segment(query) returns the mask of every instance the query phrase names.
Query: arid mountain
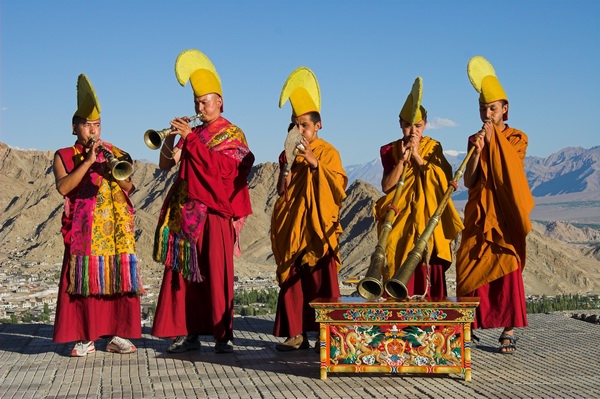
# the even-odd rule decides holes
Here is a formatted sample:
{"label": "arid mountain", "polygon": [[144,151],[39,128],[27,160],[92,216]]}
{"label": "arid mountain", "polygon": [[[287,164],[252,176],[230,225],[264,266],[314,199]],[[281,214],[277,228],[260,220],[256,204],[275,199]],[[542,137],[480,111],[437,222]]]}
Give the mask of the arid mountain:
{"label": "arid mountain", "polygon": [[568,147],[545,158],[531,157],[526,157],[526,168],[528,179],[534,196],[539,197],[573,193],[596,192],[600,190],[600,145],[589,149],[585,149],[581,147]]}
{"label": "arid mountain", "polygon": [[[525,157],[525,169],[532,192],[535,197],[557,197],[557,202],[563,199],[557,196],[570,194],[571,201],[596,201],[596,206],[600,207],[600,156],[600,145],[589,149],[578,147],[568,147],[557,152],[546,158],[534,157]],[[383,170],[380,161],[377,159],[364,164],[347,166],[350,181],[361,179],[379,188]],[[445,151],[445,156],[455,172],[467,153],[459,153],[455,151]],[[454,199],[464,201],[467,197],[467,191],[462,184],[454,195]]]}
{"label": "arid mountain", "polygon": [[600,242],[600,230],[594,229],[587,226],[583,226],[579,228],[571,224],[559,221],[552,221],[544,224],[540,229],[540,231],[543,227],[543,233],[548,236],[567,243],[580,244],[596,243]]}
{"label": "arid mountain", "polygon": [[[52,170],[52,152],[16,150],[0,142],[0,210],[0,266],[20,264],[55,267],[61,263],[63,248],[60,226],[63,198],[56,192]],[[552,224],[536,224],[528,239],[528,255],[525,276],[526,293],[531,294],[543,294],[600,292],[600,262],[598,258],[598,232],[593,229],[580,228],[568,223]],[[247,219],[241,238],[242,256],[236,260],[236,274],[241,278],[255,278],[274,279],[275,266],[271,252],[269,230],[271,212],[276,196],[277,165],[272,163],[258,164],[253,168],[249,181],[253,212]],[[342,258],[344,265],[340,273],[342,279],[364,274],[377,241],[372,213],[373,205],[381,193],[372,185],[356,179],[348,188],[341,218],[344,229],[341,245]],[[151,259],[155,223],[167,190],[175,175],[157,170],[156,165],[145,162],[135,162],[133,178],[138,190],[131,196],[136,209],[136,225],[137,251],[144,268],[144,278],[154,291],[163,269]],[[453,271],[448,276],[450,287],[453,287]]]}

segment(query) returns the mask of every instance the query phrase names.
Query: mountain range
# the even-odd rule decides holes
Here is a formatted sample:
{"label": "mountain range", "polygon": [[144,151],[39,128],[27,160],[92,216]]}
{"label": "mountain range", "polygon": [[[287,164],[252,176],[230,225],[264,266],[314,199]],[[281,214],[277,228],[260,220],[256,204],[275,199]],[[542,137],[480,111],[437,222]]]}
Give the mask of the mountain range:
{"label": "mountain range", "polygon": [[[544,217],[536,218],[533,231],[528,236],[527,266],[524,273],[526,293],[531,295],[600,292],[600,174],[599,170],[600,146],[591,149],[567,148],[547,158],[527,158],[525,163],[528,178],[536,198],[536,208],[541,207]],[[60,232],[60,219],[63,207],[63,199],[56,190],[52,169],[53,152],[14,149],[0,142],[0,210],[0,267],[13,267],[23,265],[60,268],[64,249]],[[377,243],[375,224],[372,214],[373,205],[381,195],[376,169],[379,162],[372,161],[366,164],[346,167],[351,180],[341,214],[341,220],[344,231],[340,241],[343,266],[340,272],[340,280],[363,275],[368,267],[370,257]],[[274,281],[275,266],[269,240],[270,215],[277,196],[275,185],[279,166],[271,162],[254,165],[249,178],[249,183],[253,212],[248,218],[241,236],[242,255],[235,263],[237,279],[265,279]],[[137,252],[144,269],[144,281],[152,287],[156,287],[162,274],[162,267],[151,259],[154,232],[158,214],[167,191],[175,177],[175,171],[161,172],[154,163],[135,161],[133,178],[137,188],[131,197],[136,209],[136,230]],[[447,275],[451,294],[454,286],[453,267]],[[449,155],[450,164],[460,163],[460,154],[454,159]]]}
{"label": "mountain range", "polygon": [[[588,192],[600,190],[600,146],[596,146],[589,149],[578,147],[567,147],[545,158],[530,156],[525,157],[525,168],[532,192],[537,197],[542,197],[548,195],[558,195],[567,193]],[[347,166],[346,170],[350,181],[360,179],[378,187],[383,173],[383,168],[379,159],[375,159],[366,163]],[[443,151],[446,158],[454,170],[458,168],[465,157],[467,153],[453,150]]]}

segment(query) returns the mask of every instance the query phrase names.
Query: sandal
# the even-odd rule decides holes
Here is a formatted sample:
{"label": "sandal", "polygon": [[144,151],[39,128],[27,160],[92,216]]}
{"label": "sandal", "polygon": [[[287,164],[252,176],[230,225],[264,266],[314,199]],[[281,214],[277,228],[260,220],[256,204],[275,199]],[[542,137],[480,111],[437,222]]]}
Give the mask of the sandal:
{"label": "sandal", "polygon": [[275,347],[276,350],[284,352],[297,350],[298,349],[308,349],[310,346],[309,342],[307,339],[306,335],[303,333],[287,339],[282,343],[277,344]]}
{"label": "sandal", "polygon": [[[516,344],[517,338],[515,338],[514,335],[505,334],[505,333],[500,336],[499,340],[500,344],[498,351],[502,354],[511,354],[515,352],[516,350]],[[503,343],[504,339],[510,341],[507,343]]]}

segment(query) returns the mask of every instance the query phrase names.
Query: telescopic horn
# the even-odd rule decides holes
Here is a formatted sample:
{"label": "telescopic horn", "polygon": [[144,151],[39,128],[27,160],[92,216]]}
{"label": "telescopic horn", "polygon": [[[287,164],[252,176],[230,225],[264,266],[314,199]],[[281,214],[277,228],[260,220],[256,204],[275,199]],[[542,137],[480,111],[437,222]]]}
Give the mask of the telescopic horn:
{"label": "telescopic horn", "polygon": [[408,290],[407,286],[409,281],[417,267],[421,263],[427,243],[439,221],[442,214],[451,196],[458,187],[458,182],[462,177],[467,164],[476,146],[472,146],[467,155],[457,170],[436,210],[428,222],[423,232],[417,241],[414,248],[408,253],[407,257],[401,267],[397,269],[393,277],[385,283],[385,290],[389,296],[396,299],[403,300],[408,297]]}
{"label": "telescopic horn", "polygon": [[[393,224],[398,212],[397,207],[404,187],[406,174],[408,168],[405,164],[401,177],[396,185],[394,196],[386,214],[386,217],[382,227],[378,242],[370,260],[370,264],[367,272],[364,278],[358,283],[357,290],[360,296],[368,300],[375,300],[382,296],[384,291],[383,278],[383,271],[386,261],[386,253],[385,249]],[[412,148],[409,151],[409,159],[411,154]]]}
{"label": "telescopic horn", "polygon": [[[378,243],[371,258],[369,267],[365,276],[357,285],[357,291],[360,296],[368,300],[375,300],[382,296],[384,291],[383,276],[383,271],[386,261],[386,248],[389,235],[392,229],[393,223],[398,213],[398,206],[404,186],[408,165],[406,164],[403,169],[402,174],[396,186],[393,198],[386,215],[379,238]],[[411,126],[420,121],[416,121],[417,111],[420,109],[422,96],[422,77],[417,77],[414,82],[409,96],[412,96],[411,122]],[[412,151],[410,147],[407,159],[411,159]]]}
{"label": "telescopic horn", "polygon": [[[107,161],[111,170],[113,177],[117,180],[126,180],[133,172],[133,165],[129,162],[122,160],[117,159],[111,152],[101,144],[98,147],[103,154]],[[89,140],[89,145],[93,145],[97,140],[93,138]]]}
{"label": "telescopic horn", "polygon": [[[150,129],[144,133],[144,142],[149,148],[153,150],[157,150],[162,144],[165,138],[172,132],[173,128],[166,128],[158,131]],[[191,122],[202,117],[202,113],[200,113],[190,117],[185,117],[181,119],[186,119]]]}

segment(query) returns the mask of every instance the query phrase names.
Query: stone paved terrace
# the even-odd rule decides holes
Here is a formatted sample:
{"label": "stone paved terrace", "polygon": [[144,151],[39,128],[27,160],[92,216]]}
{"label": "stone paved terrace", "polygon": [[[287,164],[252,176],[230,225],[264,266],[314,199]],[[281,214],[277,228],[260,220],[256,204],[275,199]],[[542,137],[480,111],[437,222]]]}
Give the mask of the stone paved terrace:
{"label": "stone paved terrace", "polygon": [[166,352],[168,341],[152,337],[146,328],[142,339],[134,340],[139,350],[131,355],[112,354],[105,351],[106,341],[96,341],[97,352],[84,358],[69,358],[72,345],[52,343],[52,325],[0,325],[0,398],[246,398],[564,398],[600,398],[600,325],[571,318],[571,313],[558,313],[529,315],[530,328],[518,330],[518,351],[510,356],[496,353],[499,330],[480,330],[475,333],[482,339],[472,353],[472,382],[464,382],[459,375],[354,374],[330,373],[327,380],[320,381],[318,355],[312,349],[279,354],[273,347],[280,340],[272,336],[273,316],[249,317],[236,317],[234,323],[236,337],[234,354],[214,354],[212,337],[203,337],[201,350],[174,355]]}

